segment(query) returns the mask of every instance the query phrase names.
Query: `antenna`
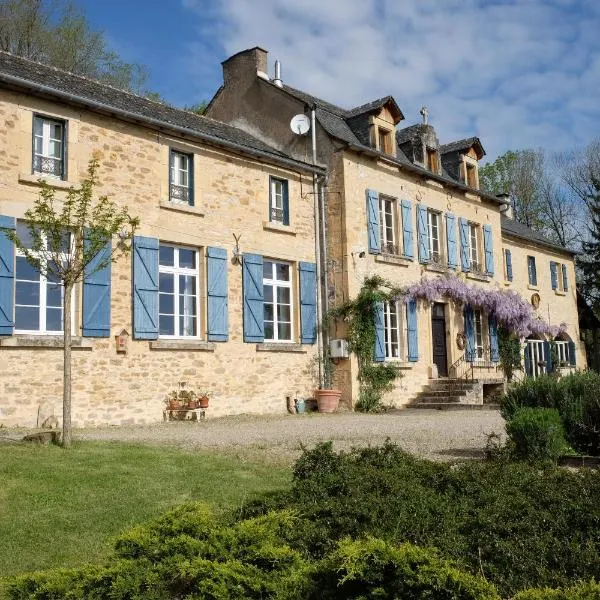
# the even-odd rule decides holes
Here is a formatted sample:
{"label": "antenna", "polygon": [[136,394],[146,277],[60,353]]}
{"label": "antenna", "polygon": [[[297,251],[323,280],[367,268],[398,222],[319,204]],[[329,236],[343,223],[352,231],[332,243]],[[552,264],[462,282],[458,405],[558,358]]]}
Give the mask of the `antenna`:
{"label": "antenna", "polygon": [[296,134],[301,135],[305,135],[310,129],[310,121],[307,115],[303,114],[299,114],[294,116],[291,120],[290,125],[291,130]]}

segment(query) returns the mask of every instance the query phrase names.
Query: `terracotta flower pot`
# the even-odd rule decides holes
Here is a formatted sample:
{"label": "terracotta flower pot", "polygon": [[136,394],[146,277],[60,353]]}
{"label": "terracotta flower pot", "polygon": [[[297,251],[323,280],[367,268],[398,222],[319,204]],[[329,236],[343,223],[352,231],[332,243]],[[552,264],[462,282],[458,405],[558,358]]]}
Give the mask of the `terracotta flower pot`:
{"label": "terracotta flower pot", "polygon": [[174,399],[170,399],[169,402],[169,409],[172,410],[176,410],[180,408],[180,404],[179,400]]}
{"label": "terracotta flower pot", "polygon": [[209,400],[208,396],[203,396],[199,398],[199,407],[203,409],[204,409],[208,408],[209,404]]}
{"label": "terracotta flower pot", "polygon": [[339,405],[339,401],[342,393],[341,390],[333,389],[315,389],[314,394],[315,400],[317,401],[318,411],[322,413],[331,413],[336,411]]}

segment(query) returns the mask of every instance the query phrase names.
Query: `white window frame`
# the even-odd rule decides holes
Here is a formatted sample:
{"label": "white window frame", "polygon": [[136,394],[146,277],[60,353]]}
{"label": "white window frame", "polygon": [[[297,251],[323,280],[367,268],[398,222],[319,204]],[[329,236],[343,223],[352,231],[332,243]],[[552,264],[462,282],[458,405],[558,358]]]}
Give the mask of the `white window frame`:
{"label": "white window frame", "polygon": [[563,272],[563,263],[555,262],[556,266],[557,274],[557,291],[561,292],[565,291],[564,287]]}
{"label": "white window frame", "polygon": [[269,217],[271,222],[282,224],[284,223],[284,208],[285,188],[288,184],[287,180],[270,176],[270,208]]}
{"label": "white window frame", "polygon": [[[33,156],[32,173],[55,179],[63,179],[65,174],[65,149],[66,141],[65,137],[66,127],[65,121],[35,114],[33,124]],[[59,161],[60,167],[60,174],[51,173],[43,170],[36,170],[36,158],[38,157],[43,161],[44,159],[48,160]],[[50,154],[50,141],[60,142],[60,149],[59,156],[54,156]],[[51,138],[51,130],[52,126],[60,126],[61,130],[61,139]],[[41,139],[42,150],[41,153],[36,152],[36,139]],[[37,122],[41,122],[42,126],[42,135],[36,134],[36,126]]]}
{"label": "white window frame", "polygon": [[481,361],[485,359],[484,330],[484,322],[483,315],[481,310],[475,309],[473,312],[473,333],[474,341],[475,361]]}
{"label": "white window frame", "polygon": [[558,367],[560,367],[562,362],[567,364],[563,366],[570,366],[570,356],[569,341],[558,339],[553,341],[556,343],[558,357],[559,359],[559,363]]}
{"label": "white window frame", "polygon": [[[396,199],[388,196],[380,195],[379,200],[379,208],[380,230],[381,244],[382,252],[386,254],[401,255],[401,249],[398,240],[397,226],[398,222],[398,204]],[[387,218],[389,216],[391,223],[388,223]],[[389,251],[390,247],[393,251]]]}
{"label": "white window frame", "polygon": [[[201,338],[200,286],[201,273],[200,270],[200,253],[198,249],[180,245],[160,242],[159,247],[159,257],[160,255],[160,247],[169,247],[174,249],[174,266],[161,265],[159,260],[159,339],[183,339],[188,340]],[[181,315],[179,311],[179,275],[192,276],[196,276],[195,295],[196,301],[195,303],[196,335],[187,335],[179,331],[179,323]],[[175,333],[171,335],[160,334],[160,315],[166,315],[171,313],[160,313],[160,273],[173,275],[173,282],[174,310],[173,314],[174,322],[174,329]],[[179,249],[194,251],[196,268],[179,267]]]}
{"label": "white window frame", "polygon": [[[19,329],[15,327],[15,334],[34,335],[62,335],[64,332],[64,285],[62,281],[58,283],[48,281],[48,278],[42,267],[39,272],[39,297],[40,303],[37,305],[39,313],[39,329]],[[47,297],[48,285],[59,285],[61,289],[61,310],[63,327],[59,330],[47,330]],[[17,293],[16,289],[18,281],[34,283],[30,280],[17,279],[16,257],[21,257],[25,259],[25,254],[16,247],[15,258],[15,300],[14,304],[15,322],[16,325],[16,312],[17,306],[28,307],[37,306],[35,305],[29,305],[17,304]],[[72,331],[75,331],[75,315],[74,288],[72,291],[71,314],[71,319]],[[61,260],[65,261],[69,259],[69,253],[64,253],[60,255]],[[42,235],[42,240],[45,246],[46,242],[45,235]]]}
{"label": "white window frame", "polygon": [[[530,339],[526,339],[526,344],[524,352],[529,352],[532,370],[532,377],[536,378],[541,375],[545,374],[547,370],[547,364],[544,349],[544,340]],[[543,361],[543,366],[537,363]]]}
{"label": "white window frame", "polygon": [[[406,345],[402,343],[406,338],[405,324],[406,320],[403,314],[402,307],[407,305],[399,301],[394,302],[384,302],[384,331],[385,361],[402,361],[405,359]],[[396,341],[392,341],[392,333],[395,333]]]}
{"label": "white window frame", "polygon": [[[272,277],[268,278],[264,276],[264,265],[263,268],[263,289],[268,286],[273,287],[273,338],[267,338],[265,333],[265,342],[272,343],[292,343],[294,339],[294,299],[292,282],[294,269],[292,264],[288,262],[271,259],[264,259],[264,262],[272,263]],[[289,295],[290,301],[289,305],[290,319],[289,323],[290,327],[290,335],[289,339],[279,339],[278,325],[279,321],[277,297],[277,289],[284,288],[289,289]],[[284,265],[288,266],[289,280],[287,281],[276,279],[277,265]],[[265,300],[263,304],[271,304]],[[280,322],[286,323],[284,320]]]}
{"label": "white window frame", "polygon": [[480,263],[479,257],[480,229],[481,229],[478,223],[468,222],[469,233],[468,240],[469,257],[471,269],[482,271],[482,266]]}
{"label": "white window frame", "polygon": [[[193,157],[189,154],[170,148],[170,155],[169,198],[171,202],[178,204],[191,204],[193,191],[191,189],[191,170],[193,167]],[[172,193],[172,188],[184,190],[187,197],[187,199],[175,197]]]}
{"label": "white window frame", "polygon": [[[437,264],[443,262],[444,257],[443,250],[443,244],[441,243],[442,235],[442,223],[441,214],[435,210],[427,209],[427,216],[428,238],[430,262]],[[435,254],[437,254],[437,260],[433,259]],[[435,247],[434,240],[437,244],[437,248]],[[434,231],[436,232],[436,236],[434,236]]]}
{"label": "white window frame", "polygon": [[[528,255],[527,258],[528,283],[530,286],[538,287],[539,283],[537,272],[537,264],[536,257],[532,255]],[[531,278],[532,272],[530,267],[531,263],[533,266],[533,271],[535,274],[535,281],[532,281],[532,276]]]}

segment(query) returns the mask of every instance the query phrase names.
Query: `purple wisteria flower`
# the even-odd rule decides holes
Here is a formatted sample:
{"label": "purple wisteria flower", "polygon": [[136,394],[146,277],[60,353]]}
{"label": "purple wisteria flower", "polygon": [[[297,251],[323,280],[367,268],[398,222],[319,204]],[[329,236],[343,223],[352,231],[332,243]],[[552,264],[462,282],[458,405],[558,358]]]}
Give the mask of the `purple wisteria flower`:
{"label": "purple wisteria flower", "polygon": [[554,337],[567,329],[566,323],[562,323],[558,326],[552,326],[537,316],[531,304],[515,291],[494,289],[489,290],[477,285],[468,284],[456,275],[450,274],[444,276],[432,278],[426,278],[403,289],[398,299],[403,299],[405,303],[415,299],[433,302],[442,297],[449,298],[463,305],[469,305],[495,317],[498,323],[518,336],[524,338],[533,335],[541,335],[546,334]]}

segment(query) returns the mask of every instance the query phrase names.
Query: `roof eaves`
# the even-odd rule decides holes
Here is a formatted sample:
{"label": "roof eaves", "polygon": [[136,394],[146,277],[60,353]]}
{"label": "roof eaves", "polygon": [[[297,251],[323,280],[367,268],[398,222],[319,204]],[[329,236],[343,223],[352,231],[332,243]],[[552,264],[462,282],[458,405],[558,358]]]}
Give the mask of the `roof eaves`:
{"label": "roof eaves", "polygon": [[523,234],[516,233],[513,231],[506,229],[501,223],[501,233],[503,237],[510,237],[525,241],[529,243],[543,246],[559,252],[575,256],[581,253],[579,251],[560,246],[548,240],[545,240],[537,236],[534,237]]}

